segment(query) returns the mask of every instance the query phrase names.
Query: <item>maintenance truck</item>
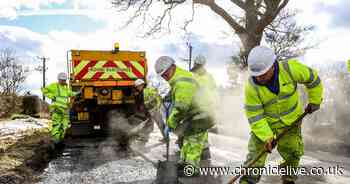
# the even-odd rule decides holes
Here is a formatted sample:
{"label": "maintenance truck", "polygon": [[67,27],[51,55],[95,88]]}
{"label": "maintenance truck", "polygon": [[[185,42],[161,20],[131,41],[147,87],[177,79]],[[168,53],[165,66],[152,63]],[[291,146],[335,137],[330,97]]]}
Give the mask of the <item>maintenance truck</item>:
{"label": "maintenance truck", "polygon": [[107,122],[107,113],[111,110],[118,110],[123,112],[127,116],[133,113],[136,105],[135,100],[134,81],[138,79],[142,79],[146,81],[147,71],[147,66],[146,53],[143,51],[125,51],[119,50],[119,44],[116,43],[113,50],[102,51],[100,50],[70,50],[67,54],[67,61],[69,76],[69,83],[73,91],[80,91],[81,94],[71,99],[71,103],[70,116],[71,126],[67,133],[74,135],[84,135],[89,134],[97,130],[104,131],[108,130],[109,126]]}

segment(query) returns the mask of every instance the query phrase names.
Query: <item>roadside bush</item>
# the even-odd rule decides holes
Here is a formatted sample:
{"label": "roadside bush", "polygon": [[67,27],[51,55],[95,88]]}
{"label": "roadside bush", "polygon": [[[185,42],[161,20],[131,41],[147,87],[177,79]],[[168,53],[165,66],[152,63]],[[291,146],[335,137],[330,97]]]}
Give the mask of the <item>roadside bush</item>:
{"label": "roadside bush", "polygon": [[0,118],[5,118],[10,116],[15,113],[21,113],[22,111],[22,97],[16,96],[18,95],[1,95],[0,98]]}

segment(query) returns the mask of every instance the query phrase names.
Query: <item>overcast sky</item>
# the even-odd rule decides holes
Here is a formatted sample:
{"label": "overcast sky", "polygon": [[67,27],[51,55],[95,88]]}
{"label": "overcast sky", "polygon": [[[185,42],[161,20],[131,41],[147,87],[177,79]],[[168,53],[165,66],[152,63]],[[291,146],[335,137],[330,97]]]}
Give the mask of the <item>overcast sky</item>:
{"label": "overcast sky", "polygon": [[[119,14],[112,8],[108,0],[35,0],[31,1],[23,0],[1,0],[0,5],[0,49],[9,47],[15,49],[19,57],[32,69],[40,64],[35,56],[42,56],[49,57],[48,65],[49,69],[47,82],[54,82],[58,72],[66,71],[66,52],[71,49],[112,49],[114,42],[119,42],[121,49],[132,50],[142,50],[146,51],[152,74],[154,61],[161,55],[170,55],[180,62],[180,58],[187,57],[188,51],[185,43],[190,39],[194,48],[194,55],[201,53],[207,57],[209,62],[209,70],[214,76],[219,84],[224,85],[227,81],[225,65],[238,50],[239,45],[230,28],[221,18],[215,15],[205,7],[200,7],[196,13],[195,22],[191,25],[189,30],[190,34],[184,35],[182,31],[175,28],[170,35],[165,35],[161,37],[144,39],[138,36],[142,31],[135,24],[125,29],[120,28],[130,14]],[[307,63],[323,63],[337,61],[344,61],[350,58],[349,48],[350,38],[350,13],[348,9],[350,1],[342,0],[334,0],[330,1],[322,0],[291,0],[287,8],[295,8],[301,11],[298,18],[299,23],[307,25],[313,24],[317,27],[315,33],[310,36],[309,40],[322,40],[318,48],[311,50],[301,59]],[[32,71],[26,82],[26,88],[37,94],[41,85],[40,73]],[[176,11],[174,25],[181,21],[184,17],[188,16],[184,12],[190,12],[190,6],[186,5]],[[230,12],[239,12],[236,7],[228,7]],[[220,4],[228,4],[227,0],[216,0]]]}

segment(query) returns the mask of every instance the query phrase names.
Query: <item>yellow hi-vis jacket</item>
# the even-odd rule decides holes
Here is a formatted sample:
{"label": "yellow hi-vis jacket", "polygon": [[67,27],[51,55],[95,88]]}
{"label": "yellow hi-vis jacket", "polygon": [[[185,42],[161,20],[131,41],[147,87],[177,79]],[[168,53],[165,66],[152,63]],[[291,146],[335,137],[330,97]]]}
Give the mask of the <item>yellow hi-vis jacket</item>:
{"label": "yellow hi-vis jacket", "polygon": [[296,60],[291,60],[287,61],[279,62],[279,72],[278,77],[280,90],[278,95],[271,92],[267,87],[255,84],[251,77],[245,88],[245,107],[246,115],[252,131],[258,138],[265,142],[266,141],[274,136],[273,132],[270,127],[273,123],[281,121],[287,126],[291,125],[302,113],[302,104],[299,98],[299,94],[297,90],[297,83],[305,85],[309,103],[317,104],[321,104],[322,100],[323,88],[321,81],[316,71],[300,63]]}
{"label": "yellow hi-vis jacket", "polygon": [[215,80],[212,75],[203,68],[199,68],[197,72],[193,72],[194,74],[195,79],[197,80],[202,91],[201,90],[201,95],[200,99],[197,100],[199,104],[200,108],[211,115],[215,115],[213,111],[217,109],[218,107],[219,96],[217,92],[216,84]]}
{"label": "yellow hi-vis jacket", "polygon": [[195,72],[194,71],[194,75],[196,79],[197,79],[200,84],[201,85],[202,85],[206,88],[212,89],[216,89],[216,83],[214,79],[211,74],[204,69],[199,70],[201,71]]}
{"label": "yellow hi-vis jacket", "polygon": [[176,70],[174,75],[169,81],[171,88],[171,99],[173,107],[172,108],[170,114],[168,118],[167,123],[169,127],[174,129],[181,121],[188,117],[191,112],[196,111],[196,108],[193,101],[198,90],[198,83],[193,76],[192,73],[182,69],[176,66]]}
{"label": "yellow hi-vis jacket", "polygon": [[348,70],[350,74],[350,58],[347,62]]}
{"label": "yellow hi-vis jacket", "polygon": [[161,103],[161,98],[158,93],[157,89],[152,87],[148,87],[143,90],[144,95],[144,103],[147,109],[149,110],[154,108],[158,109],[160,107]]}
{"label": "yellow hi-vis jacket", "polygon": [[68,85],[61,85],[58,83],[53,83],[41,89],[44,95],[50,99],[52,100],[52,104],[50,105],[50,109],[59,108],[64,109],[68,109],[69,107],[69,97],[75,96],[77,93],[78,92],[73,92],[69,87]]}

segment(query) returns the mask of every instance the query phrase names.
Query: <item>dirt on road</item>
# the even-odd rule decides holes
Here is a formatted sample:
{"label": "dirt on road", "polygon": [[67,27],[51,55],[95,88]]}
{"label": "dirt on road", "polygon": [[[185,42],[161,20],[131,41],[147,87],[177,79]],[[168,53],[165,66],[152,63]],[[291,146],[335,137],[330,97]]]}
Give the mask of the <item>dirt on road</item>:
{"label": "dirt on road", "polygon": [[10,120],[3,120],[0,124],[0,183],[12,184],[23,183],[30,183],[35,182],[35,173],[38,172],[46,166],[44,165],[50,161],[50,154],[53,150],[53,146],[50,137],[48,129],[48,122],[50,121],[36,119],[28,117],[24,119]]}
{"label": "dirt on road", "polygon": [[[51,154],[50,149],[52,149],[46,124],[39,120],[31,119],[26,121],[22,120],[8,121],[0,124],[0,183],[26,183],[49,184],[93,184],[97,183],[136,184],[153,184],[156,178],[157,169],[154,165],[160,160],[165,160],[166,146],[161,140],[162,136],[157,128],[151,133],[147,142],[135,140],[131,142],[128,149],[121,147],[119,141],[112,137],[98,137],[68,138],[66,141],[66,146],[56,154]],[[319,150],[307,150],[301,161],[301,165],[307,168],[316,167],[322,167],[326,168],[331,167],[338,166],[342,167],[343,175],[301,176],[297,183],[308,184],[346,184],[350,183],[350,160],[348,155],[338,155],[331,152],[323,152]],[[211,162],[214,167],[229,167],[234,168],[240,166],[245,158],[247,151],[247,140],[242,138],[215,134],[210,133],[209,138],[211,153],[212,157]],[[204,177],[204,180],[192,181],[181,180],[184,184],[193,183],[199,183],[217,184],[226,183],[233,176],[224,175],[215,177],[215,183]],[[263,176],[260,183],[265,184],[277,184],[281,182],[279,176]],[[276,166],[281,159],[275,151],[268,159],[267,164],[271,166]],[[171,138],[170,153],[173,155],[179,149],[175,144],[176,138],[173,134]]]}

